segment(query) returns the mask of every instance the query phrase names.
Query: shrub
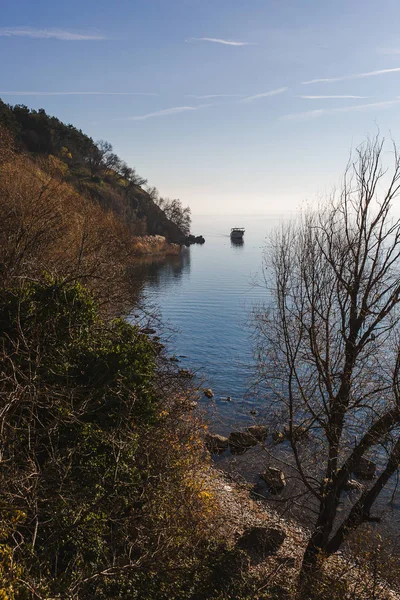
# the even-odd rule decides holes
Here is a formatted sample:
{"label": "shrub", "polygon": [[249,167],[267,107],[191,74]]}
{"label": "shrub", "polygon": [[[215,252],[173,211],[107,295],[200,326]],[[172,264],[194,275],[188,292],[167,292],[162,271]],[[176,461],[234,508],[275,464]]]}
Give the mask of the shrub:
{"label": "shrub", "polygon": [[217,575],[232,556],[227,549],[217,555],[213,549],[212,521],[217,508],[205,479],[199,475],[205,467],[202,444],[197,433],[198,422],[187,413],[188,382],[181,379],[157,357],[157,348],[138,328],[118,319],[107,323],[102,320],[92,294],[80,284],[47,275],[16,288],[4,287],[0,292],[0,449],[2,460],[0,476],[0,591],[10,598],[94,598],[180,599],[213,597],[211,591],[228,589],[233,575],[227,572],[219,585],[216,581]]}

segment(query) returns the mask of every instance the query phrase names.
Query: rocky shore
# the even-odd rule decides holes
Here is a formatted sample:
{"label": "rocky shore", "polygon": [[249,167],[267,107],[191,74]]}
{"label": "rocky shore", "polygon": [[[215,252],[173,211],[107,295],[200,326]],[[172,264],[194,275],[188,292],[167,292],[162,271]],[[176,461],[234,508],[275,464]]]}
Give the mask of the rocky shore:
{"label": "rocky shore", "polygon": [[[252,495],[252,486],[234,478],[212,467],[210,471],[205,477],[209,480],[205,484],[214,491],[219,514],[219,532],[229,543],[245,550],[249,557],[249,571],[263,583],[260,587],[260,597],[264,588],[274,588],[277,598],[284,600],[294,598],[294,592],[308,535],[307,530],[294,521],[282,518],[262,499]],[[351,554],[347,549],[328,559],[326,566],[327,582],[331,581],[333,586],[345,584],[347,592],[341,597],[362,600],[400,600],[400,590],[396,590],[387,582],[377,577],[372,564],[368,564]],[[331,598],[327,590],[326,598]]]}

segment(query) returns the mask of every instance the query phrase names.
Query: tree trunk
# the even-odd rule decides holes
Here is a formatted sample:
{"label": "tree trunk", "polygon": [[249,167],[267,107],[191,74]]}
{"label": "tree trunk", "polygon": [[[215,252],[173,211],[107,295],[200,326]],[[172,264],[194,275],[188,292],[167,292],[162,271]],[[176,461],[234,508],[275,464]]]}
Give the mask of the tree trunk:
{"label": "tree trunk", "polygon": [[299,579],[299,598],[313,598],[313,590],[321,572],[324,561],[329,554],[328,547],[330,536],[332,532],[337,508],[337,503],[336,492],[333,487],[328,493],[325,490],[325,500],[321,507],[316,524],[307,545],[303,558]]}

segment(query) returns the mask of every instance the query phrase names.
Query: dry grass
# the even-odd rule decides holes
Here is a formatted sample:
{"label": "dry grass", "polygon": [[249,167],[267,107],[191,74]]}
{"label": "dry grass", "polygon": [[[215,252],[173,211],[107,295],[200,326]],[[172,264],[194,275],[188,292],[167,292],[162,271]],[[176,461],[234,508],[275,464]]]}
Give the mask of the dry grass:
{"label": "dry grass", "polygon": [[178,244],[168,243],[164,236],[157,235],[153,236],[138,236],[133,239],[133,251],[136,256],[157,255],[178,255],[180,252],[180,247]]}
{"label": "dry grass", "polygon": [[127,268],[136,262],[138,257],[148,254],[175,254],[179,252],[179,246],[168,244],[162,236],[133,237],[128,226],[111,211],[106,211],[98,204],[89,200],[75,191],[72,186],[65,182],[65,165],[51,156],[40,163],[34,162],[25,156],[12,154],[8,149],[0,168],[0,274],[4,282],[17,282],[27,278],[38,278],[45,272],[61,275],[69,279],[80,281],[93,291],[101,306],[107,310],[118,314],[131,299],[132,285],[127,276]]}

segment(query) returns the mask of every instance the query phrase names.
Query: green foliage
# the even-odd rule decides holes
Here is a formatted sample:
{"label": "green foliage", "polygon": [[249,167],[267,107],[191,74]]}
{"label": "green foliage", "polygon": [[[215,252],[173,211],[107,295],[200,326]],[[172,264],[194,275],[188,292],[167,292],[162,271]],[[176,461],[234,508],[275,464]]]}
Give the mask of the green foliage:
{"label": "green foliage", "polygon": [[[156,350],[147,336],[121,319],[106,323],[100,318],[94,298],[79,284],[46,275],[39,281],[29,281],[20,287],[0,289],[0,338],[2,362],[0,385],[1,412],[0,531],[0,598],[24,600],[34,588],[36,596],[82,599],[130,598],[140,600],[167,600],[247,598],[241,576],[246,566],[245,556],[239,551],[214,542],[207,519],[212,518],[214,508],[212,495],[192,476],[203,447],[178,401],[155,393],[156,382],[161,387],[156,365]],[[171,381],[172,372],[165,381]]]}
{"label": "green foliage", "polygon": [[[171,380],[183,385],[180,377],[167,372],[165,380],[157,373],[156,350],[146,335],[119,318],[106,324],[100,317],[93,297],[79,284],[46,275],[39,281],[29,281],[20,287],[0,289],[0,337],[2,365],[0,381],[0,450],[3,462],[0,477],[0,598],[20,600],[31,597],[84,599],[129,598],[140,600],[245,599],[253,584],[242,575],[246,568],[246,558],[241,552],[214,541],[210,524],[214,509],[212,496],[194,476],[202,457],[202,447],[175,389],[176,400],[171,399]],[[160,385],[165,386],[166,396],[160,395]]]}
{"label": "green foliage", "polygon": [[26,541],[15,550],[15,556],[33,578],[46,578],[59,591],[70,586],[74,579],[112,562],[112,553],[118,553],[120,560],[127,559],[134,539],[130,534],[146,473],[139,468],[137,454],[141,432],[156,422],[156,399],[153,389],[155,352],[148,338],[126,322],[117,319],[107,327],[100,321],[93,298],[79,285],[46,277],[43,281],[29,283],[21,289],[2,289],[0,296],[0,341],[2,345],[2,363],[1,394],[3,415],[1,445],[3,460],[0,505],[8,507],[2,514],[2,530],[9,528],[11,512],[20,511],[27,516],[17,527],[17,533]]}

